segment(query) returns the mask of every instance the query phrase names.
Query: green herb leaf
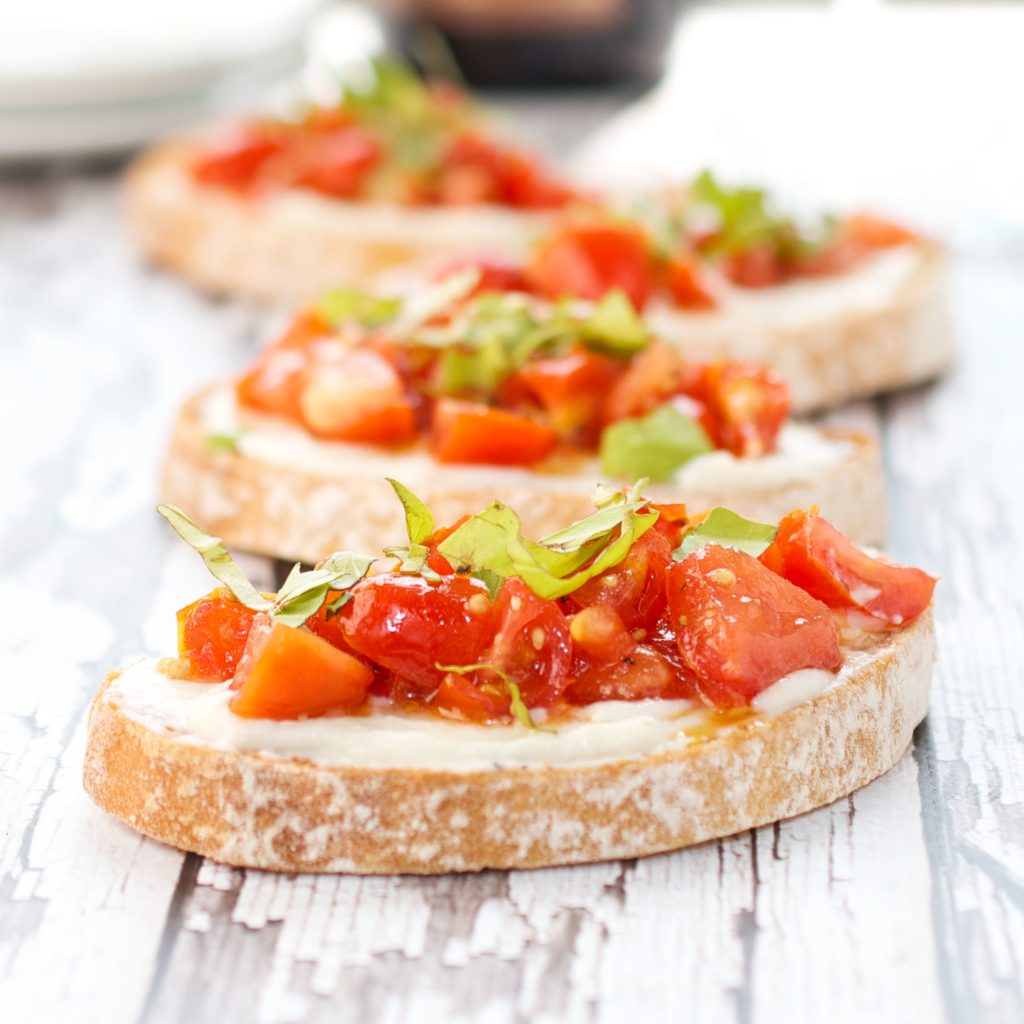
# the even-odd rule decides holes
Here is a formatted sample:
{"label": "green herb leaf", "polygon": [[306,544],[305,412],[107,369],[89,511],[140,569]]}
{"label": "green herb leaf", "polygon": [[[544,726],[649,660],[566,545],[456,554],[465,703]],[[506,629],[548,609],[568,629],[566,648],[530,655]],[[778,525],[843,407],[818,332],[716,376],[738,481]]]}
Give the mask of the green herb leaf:
{"label": "green herb leaf", "polygon": [[407,532],[410,540],[413,544],[420,544],[435,531],[435,521],[432,513],[427,505],[404,485],[393,478],[386,478],[402,504],[405,511]]}
{"label": "green herb leaf", "polygon": [[290,626],[300,626],[323,605],[329,590],[348,590],[366,575],[374,560],[370,557],[346,552],[337,552],[331,555],[312,570],[306,572],[298,571],[298,565],[292,570],[278,594],[271,613],[274,620]]}
{"label": "green herb leaf", "polygon": [[618,355],[628,355],[642,350],[648,342],[649,331],[623,289],[614,289],[603,297],[590,316],[580,325],[583,342],[590,348]]}
{"label": "green herb leaf", "polygon": [[220,453],[236,453],[240,450],[238,444],[241,432],[237,430],[228,432],[210,432],[204,439],[204,449],[206,453],[212,455]]}
{"label": "green herb leaf", "polygon": [[257,611],[270,611],[274,604],[257,591],[224,547],[220,538],[206,534],[180,509],[174,506],[162,504],[157,506],[157,510],[183,540],[200,554],[206,566],[213,576],[231,591],[235,598],[245,606]]}
{"label": "green herb leaf", "polygon": [[541,730],[533,721],[528,708],[522,698],[520,689],[518,685],[509,674],[496,665],[488,663],[482,663],[467,665],[444,665],[435,663],[435,668],[440,671],[450,672],[455,674],[466,675],[481,671],[492,672],[502,680],[510,699],[510,710],[513,716],[526,728],[535,731],[554,732],[554,730]]}
{"label": "green herb leaf", "polygon": [[325,615],[328,620],[336,616],[347,603],[352,599],[354,595],[350,589],[340,594],[326,605]]}
{"label": "green herb leaf", "polygon": [[524,539],[518,515],[498,501],[471,518],[441,543],[438,549],[457,571],[468,572],[492,585],[483,574],[500,577],[519,576],[539,597],[556,598],[572,592],[588,580],[623,560],[632,545],[658,518],[657,512],[640,514],[641,500],[627,501],[623,495],[618,503],[601,509],[593,515],[537,543]]}
{"label": "green herb leaf", "polygon": [[644,417],[616,422],[605,429],[600,441],[600,458],[603,472],[609,477],[618,478],[648,477],[653,480],[667,479],[694,457],[712,451],[714,447],[705,431],[694,418],[684,413],[671,404],[664,404]]}
{"label": "green herb leaf", "polygon": [[316,304],[315,309],[333,328],[345,322],[354,321],[367,328],[374,328],[393,321],[402,309],[403,303],[401,298],[388,298],[353,289],[337,289],[323,295]]}
{"label": "green herb leaf", "polygon": [[397,567],[397,571],[404,574],[420,575],[425,579],[432,582],[440,580],[441,576],[426,564],[431,550],[423,545],[414,543],[407,546],[392,546],[384,549],[384,554],[398,559],[400,563]]}
{"label": "green herb leaf", "polygon": [[717,507],[697,526],[687,532],[680,546],[672,555],[677,562],[707,544],[713,543],[736,548],[755,557],[759,556],[769,547],[777,533],[777,526],[746,519],[724,507]]}

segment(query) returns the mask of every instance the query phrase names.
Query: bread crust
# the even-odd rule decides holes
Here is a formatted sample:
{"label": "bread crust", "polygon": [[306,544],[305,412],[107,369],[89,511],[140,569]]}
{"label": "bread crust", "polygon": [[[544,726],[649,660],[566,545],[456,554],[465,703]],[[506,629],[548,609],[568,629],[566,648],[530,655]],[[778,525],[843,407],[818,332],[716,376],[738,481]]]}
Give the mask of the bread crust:
{"label": "bread crust", "polygon": [[[268,463],[241,453],[209,451],[201,407],[212,389],[194,395],[179,412],[164,465],[161,487],[162,501],[177,505],[232,547],[273,557],[313,562],[334,550],[376,551],[406,541],[404,513],[384,477],[398,477],[428,503],[439,523],[450,523],[498,499],[518,511],[527,536],[542,537],[592,513],[591,495],[598,480],[485,467],[467,483],[464,477],[447,474],[444,466],[430,461],[429,472],[414,475],[384,451],[377,459],[346,468],[346,472],[315,473],[299,467]],[[824,429],[828,436],[850,442],[852,455],[820,469],[814,478],[768,486],[737,479],[736,486],[683,490],[676,485],[651,485],[646,492],[656,501],[684,501],[692,511],[723,504],[753,519],[774,522],[795,508],[817,504],[838,529],[860,545],[882,545],[886,530],[884,483],[877,442],[857,432]]]}
{"label": "bread crust", "polygon": [[420,208],[331,200],[301,189],[274,197],[251,199],[196,183],[187,169],[196,149],[194,142],[169,142],[146,151],[126,172],[124,191],[128,227],[145,256],[209,292],[273,302],[301,302],[343,285],[364,287],[384,272],[398,268],[428,268],[447,258],[480,251],[497,251],[509,256],[524,252],[530,240],[550,219],[550,215],[502,207]]}
{"label": "bread crust", "polygon": [[110,694],[111,672],[90,709],[84,775],[85,789],[98,805],[149,837],[229,864],[280,871],[424,874],[492,868],[530,868],[651,855],[728,835],[812,810],[849,794],[890,769],[907,749],[913,730],[926,713],[935,647],[930,611],[904,630],[886,637],[844,682],[777,718],[758,718],[684,747],[602,763],[477,771],[348,767],[216,749],[170,731],[151,729],[124,714]]}
{"label": "bread crust", "polygon": [[801,325],[744,324],[744,330],[723,322],[721,329],[707,329],[696,316],[664,308],[648,313],[647,321],[658,335],[700,361],[727,357],[764,363],[776,369],[790,388],[794,412],[804,413],[835,406],[851,400],[928,381],[949,370],[954,360],[955,344],[948,290],[948,257],[944,247],[924,241],[920,245],[920,261],[887,304],[824,314]]}

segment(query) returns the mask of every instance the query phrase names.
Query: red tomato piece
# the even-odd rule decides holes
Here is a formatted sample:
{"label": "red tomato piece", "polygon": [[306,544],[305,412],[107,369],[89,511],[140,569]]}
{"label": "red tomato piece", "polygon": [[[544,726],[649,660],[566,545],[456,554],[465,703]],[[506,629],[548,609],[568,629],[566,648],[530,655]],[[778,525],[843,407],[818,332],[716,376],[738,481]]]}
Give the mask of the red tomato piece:
{"label": "red tomato piece", "polygon": [[671,621],[677,632],[677,644],[684,661],[696,674],[702,693],[713,704],[726,707],[745,704],[781,677],[801,669],[837,670],[841,663],[837,626],[829,609],[817,599],[770,571],[755,558],[737,550],[710,543],[669,568],[665,577]]}
{"label": "red tomato piece", "polygon": [[716,362],[706,367],[700,391],[706,409],[702,424],[717,447],[745,457],[757,457],[773,450],[779,432],[789,416],[790,396],[788,387],[773,370],[758,364],[742,362]]}
{"label": "red tomato piece", "polygon": [[436,402],[433,420],[433,452],[438,461],[446,463],[474,463],[504,465],[533,465],[551,454],[557,444],[557,435],[551,427],[531,418],[483,404],[445,398]]}
{"label": "red tomato piece", "polygon": [[447,261],[433,277],[438,280],[451,276],[461,271],[472,269],[478,272],[479,280],[470,296],[490,291],[495,292],[528,292],[528,285],[521,269],[518,265],[500,257],[485,254]]}
{"label": "red tomato piece", "polygon": [[781,284],[787,278],[787,270],[774,247],[768,244],[759,244],[729,255],[724,260],[723,269],[725,273],[735,284],[749,288],[762,288]]}
{"label": "red tomato piece", "polygon": [[419,576],[387,573],[365,579],[352,588],[353,597],[340,611],[338,616],[346,640],[351,647],[375,663],[399,675],[422,693],[430,692],[442,682],[446,673],[435,665],[464,665],[484,662],[484,653],[494,636],[497,617],[485,586],[477,580],[463,576],[445,576],[438,582],[430,582]]}
{"label": "red tomato piece", "polygon": [[693,256],[680,255],[668,261],[663,270],[663,278],[664,284],[676,305],[685,309],[714,309],[718,304],[714,295],[708,288],[702,274],[699,263]]}
{"label": "red tomato piece", "polygon": [[621,616],[615,608],[605,603],[583,607],[570,621],[570,631],[575,651],[591,659],[606,663],[618,661],[627,656],[636,646],[636,641],[626,627]]}
{"label": "red tomato piece", "polygon": [[260,616],[251,633],[232,688],[238,690],[229,705],[234,714],[251,718],[290,719],[319,716],[331,711],[351,708],[363,702],[373,678],[373,672],[368,666],[311,632],[273,622],[266,616]]}
{"label": "red tomato piece", "polygon": [[602,422],[611,423],[623,419],[642,416],[675,395],[688,390],[695,379],[692,365],[686,363],[679,351],[659,341],[649,345],[629,362],[628,366],[608,392],[603,407]]}
{"label": "red tomato piece", "polygon": [[681,503],[650,503],[650,509],[659,513],[659,518],[655,524],[654,529],[658,530],[666,539],[673,550],[680,543],[683,531],[689,523],[689,518],[686,505]]}
{"label": "red tomato piece", "polygon": [[475,722],[487,722],[507,719],[510,713],[510,695],[501,678],[495,674],[480,671],[473,674],[473,679],[461,674],[449,673],[442,681],[433,701],[437,708]]}
{"label": "red tomato piece", "polygon": [[585,660],[578,663],[576,674],[566,691],[565,698],[570,704],[585,705],[604,700],[692,699],[697,692],[692,674],[674,664],[661,653],[647,645],[638,645],[628,655],[613,663],[593,663]]}
{"label": "red tomato piece", "polygon": [[382,444],[398,444],[412,440],[416,434],[416,416],[400,374],[384,357],[369,349],[358,348],[344,352],[339,358],[315,363],[307,368],[300,397],[302,419],[307,428],[316,435],[331,439]]}
{"label": "red tomato piece", "polygon": [[454,570],[446,558],[437,550],[439,545],[467,521],[472,517],[468,514],[460,517],[455,523],[448,527],[438,529],[424,541],[424,545],[429,548],[427,563],[430,568],[441,575],[452,575]]}
{"label": "red tomato piece", "polygon": [[847,218],[843,223],[840,230],[842,235],[870,249],[881,249],[920,242],[920,236],[911,230],[894,222],[865,213],[858,213]]}
{"label": "red tomato piece", "polygon": [[[598,414],[607,394],[624,371],[622,363],[606,356],[578,347],[561,356],[535,360],[522,368],[516,375],[519,385],[544,408],[554,429],[563,437],[579,432],[590,433],[596,432]],[[587,437],[587,441],[596,441],[596,433],[594,437]]]}
{"label": "red tomato piece", "polygon": [[526,153],[515,151],[503,151],[498,164],[498,173],[503,201],[509,205],[526,209],[554,209],[562,207],[579,197],[573,189],[547,172],[536,158]]}
{"label": "red tomato piece", "polygon": [[829,522],[813,512],[796,510],[783,519],[773,544],[760,557],[764,564],[832,608],[857,608],[869,615],[893,625],[901,625],[919,616],[930,604],[937,580],[919,569],[890,564],[871,557],[855,546]]}
{"label": "red tomato piece", "polygon": [[[556,602],[540,598],[520,579],[510,576],[502,583],[494,607],[495,620],[498,624],[490,649],[481,660],[506,672],[518,685],[524,702],[528,707],[549,706],[559,698],[566,684],[572,664],[572,645],[568,622]],[[469,660],[463,656],[462,664]]]}
{"label": "red tomato piece", "polygon": [[243,189],[253,184],[259,172],[270,158],[280,153],[285,144],[284,134],[259,125],[244,125],[225,137],[214,141],[199,154],[192,165],[192,172],[197,181],[203,184],[235,189]]}
{"label": "red tomato piece", "polygon": [[651,629],[665,610],[665,572],[671,562],[673,545],[663,532],[651,528],[634,544],[622,562],[588,581],[570,595],[569,602],[581,609],[604,604],[615,609],[628,629]]}
{"label": "red tomato piece", "polygon": [[655,279],[655,263],[649,239],[643,230],[633,225],[604,222],[592,222],[566,225],[549,236],[538,245],[525,269],[525,274],[532,290],[549,299],[568,297],[597,301],[616,288],[622,289],[637,309],[642,309],[650,297]]}
{"label": "red tomato piece", "polygon": [[177,612],[179,657],[188,661],[188,678],[198,681],[225,681],[234,675],[247,641],[256,613],[236,600],[227,588],[219,588]]}
{"label": "red tomato piece", "polygon": [[335,198],[349,198],[358,192],[368,174],[380,161],[381,151],[378,143],[359,127],[347,126],[334,131],[311,134],[307,133],[300,137],[282,158],[280,168],[276,168],[285,184],[305,187]]}

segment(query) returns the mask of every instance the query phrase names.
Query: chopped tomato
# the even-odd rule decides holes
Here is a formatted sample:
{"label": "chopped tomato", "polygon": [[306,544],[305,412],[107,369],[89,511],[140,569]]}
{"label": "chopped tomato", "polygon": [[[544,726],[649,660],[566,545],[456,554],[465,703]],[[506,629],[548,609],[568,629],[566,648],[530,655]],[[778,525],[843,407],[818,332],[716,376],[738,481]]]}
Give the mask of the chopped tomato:
{"label": "chopped tomato", "polygon": [[890,564],[871,557],[856,547],[826,520],[816,514],[797,510],[782,519],[774,543],[760,556],[763,563],[832,608],[856,608],[887,623],[898,625],[908,622],[920,615],[930,604],[937,579],[918,569]]}
{"label": "chopped tomato", "polygon": [[364,700],[373,678],[373,671],[360,661],[311,632],[274,622],[262,615],[252,630],[232,688],[238,690],[229,707],[236,715],[253,718],[288,719],[319,716],[331,711],[354,707]]}
{"label": "chopped tomato", "polygon": [[578,346],[564,355],[535,360],[526,364],[517,374],[518,382],[545,410],[554,429],[563,437],[591,427],[596,428],[597,415],[608,391],[623,372],[622,363]]}
{"label": "chopped tomato", "polygon": [[487,291],[506,292],[512,291],[523,292],[528,291],[528,285],[520,267],[514,263],[488,254],[452,260],[445,263],[435,275],[435,279],[443,279],[464,270],[472,269],[478,272],[479,280],[472,293],[474,295]]}
{"label": "chopped tomato", "polygon": [[665,606],[665,572],[671,561],[673,545],[663,532],[652,528],[633,544],[623,561],[583,584],[568,598],[572,605],[581,609],[602,604],[616,609],[628,629],[651,629],[663,613]]}
{"label": "chopped tomato", "polygon": [[920,237],[913,231],[899,224],[865,213],[858,213],[847,218],[843,223],[840,230],[842,235],[872,249],[887,248],[920,241]]}
{"label": "chopped tomato", "polygon": [[677,306],[687,309],[714,309],[718,303],[703,279],[699,264],[695,258],[684,255],[678,255],[667,262],[663,270],[663,280],[666,288]]}
{"label": "chopped tomato", "polygon": [[335,198],[348,198],[358,192],[368,174],[377,164],[381,157],[380,147],[364,130],[356,126],[346,126],[334,131],[304,135],[295,141],[286,154],[279,158],[284,165],[277,174],[288,184],[309,188]]}
{"label": "chopped tomato", "polygon": [[703,368],[686,362],[678,350],[664,343],[656,342],[649,345],[634,358],[607,394],[602,416],[604,422],[609,423],[646,414],[669,398],[681,392],[688,393],[699,379]]}
{"label": "chopped tomato", "polygon": [[651,503],[649,508],[659,513],[659,518],[655,524],[654,528],[664,535],[673,549],[679,544],[683,531],[689,523],[689,517],[686,505],[681,503]]}
{"label": "chopped tomato", "polygon": [[179,657],[187,661],[189,678],[198,681],[225,681],[233,676],[243,652],[256,613],[235,599],[227,588],[219,588],[177,612]]}
{"label": "chopped tomato", "polygon": [[620,660],[629,654],[636,646],[636,641],[626,627],[621,616],[614,607],[604,604],[596,604],[591,606],[584,606],[570,621],[570,631],[576,652],[602,662],[612,662]]}
{"label": "chopped tomato", "polygon": [[482,404],[444,398],[435,405],[433,424],[434,435],[433,450],[438,462],[451,463],[459,462],[504,465],[531,465],[549,456],[557,443],[557,436],[551,427],[528,417]]}
{"label": "chopped tomato", "polygon": [[398,444],[411,440],[416,434],[415,411],[406,396],[402,377],[384,357],[368,349],[348,350],[335,360],[315,363],[306,372],[300,399],[302,420],[311,432],[325,438],[383,444]]}
{"label": "chopped tomato", "polygon": [[716,362],[706,367],[699,393],[707,408],[701,422],[717,447],[741,456],[756,457],[771,451],[790,411],[790,397],[788,387],[774,371],[759,364],[740,362]]}
{"label": "chopped tomato", "polygon": [[213,142],[201,152],[193,164],[192,171],[197,181],[203,184],[239,189],[250,185],[257,173],[269,159],[279,153],[285,144],[284,134],[258,125],[244,125],[229,135]]}
{"label": "chopped tomato", "polygon": [[552,209],[561,207],[578,196],[573,189],[547,172],[537,160],[528,154],[512,150],[503,152],[499,165],[499,173],[504,201],[510,205],[526,209]]}
{"label": "chopped tomato", "polygon": [[477,580],[463,576],[445,576],[438,582],[430,582],[419,576],[387,573],[364,579],[352,589],[353,597],[338,614],[346,641],[352,648],[377,664],[401,676],[422,692],[429,692],[439,685],[446,673],[435,666],[473,664],[486,660],[483,656],[495,633],[495,623],[501,620],[495,613],[485,586]]}
{"label": "chopped tomato", "polygon": [[770,287],[782,283],[787,277],[786,268],[773,246],[766,244],[758,244],[726,256],[723,266],[724,272],[734,283],[743,287],[754,288]]}
{"label": "chopped tomato", "polygon": [[686,664],[695,672],[703,695],[717,706],[743,705],[786,674],[803,669],[837,670],[841,662],[837,628],[830,610],[814,597],[770,571],[755,558],[737,550],[710,543],[669,568],[665,577],[671,621],[677,632],[677,645]]}
{"label": "chopped tomato", "polygon": [[650,296],[654,285],[655,265],[648,236],[634,225],[605,222],[588,222],[566,225],[543,240],[536,249],[525,270],[528,282],[539,295],[551,299],[566,297],[597,301],[616,288],[622,289],[638,309],[643,308]]}
{"label": "chopped tomato", "polygon": [[475,722],[497,721],[509,717],[510,695],[506,686],[497,674],[482,670],[474,673],[472,678],[462,674],[450,673],[442,680],[433,701],[436,707]]}
{"label": "chopped tomato", "polygon": [[453,575],[454,570],[448,561],[438,550],[438,546],[461,526],[472,517],[468,514],[464,514],[455,523],[448,527],[438,529],[424,540],[424,544],[429,550],[427,565],[441,575]]}
{"label": "chopped tomato", "polygon": [[[518,684],[523,701],[528,707],[549,706],[559,698],[567,681],[572,661],[572,646],[568,621],[555,602],[540,598],[519,578],[509,577],[502,583],[494,607],[494,617],[498,625],[490,649],[481,660],[504,671]],[[470,660],[463,654],[462,664]]]}
{"label": "chopped tomato", "polygon": [[565,697],[568,702],[575,705],[585,705],[604,700],[690,699],[697,695],[692,673],[672,664],[664,655],[648,646],[639,644],[627,655],[615,662],[606,664],[583,661],[579,665],[574,679],[566,690]]}

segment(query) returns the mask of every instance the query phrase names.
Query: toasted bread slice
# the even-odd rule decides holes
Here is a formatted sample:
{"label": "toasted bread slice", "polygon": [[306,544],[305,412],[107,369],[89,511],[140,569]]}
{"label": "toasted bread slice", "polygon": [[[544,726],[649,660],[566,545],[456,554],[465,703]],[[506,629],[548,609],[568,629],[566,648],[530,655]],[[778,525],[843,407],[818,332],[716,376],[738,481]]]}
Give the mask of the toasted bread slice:
{"label": "toasted bread slice", "polygon": [[[609,758],[466,768],[401,761],[392,746],[387,764],[344,763],[344,757],[311,759],[267,751],[265,738],[236,746],[191,734],[181,723],[189,720],[172,693],[158,709],[153,690],[170,682],[146,677],[141,687],[124,683],[134,669],[109,675],[90,710],[84,784],[93,801],[137,830],[166,843],[234,865],[273,870],[369,873],[432,873],[499,868],[528,868],[649,855],[725,836],[814,809],[847,795],[890,769],[902,755],[926,712],[935,646],[930,612],[902,631],[878,636],[868,648],[848,655],[845,668],[830,688],[775,716],[758,714],[730,723],[710,716],[702,727],[690,724],[649,749]],[[473,726],[441,722],[446,729],[523,729],[519,726]],[[552,752],[562,738],[556,733],[545,738]]]}
{"label": "toasted bread slice", "polygon": [[549,219],[548,215],[492,205],[459,207],[413,207],[334,200],[306,190],[292,190],[264,199],[251,199],[195,182],[188,169],[196,148],[186,142],[168,143],[146,152],[128,171],[124,190],[129,227],[146,256],[212,293],[286,302],[308,299],[340,285],[364,286],[386,270],[432,266],[446,257],[482,250],[513,255],[524,252],[531,238]]}
{"label": "toasted bread slice", "polygon": [[[423,451],[391,454],[386,450],[316,440],[299,429],[276,421],[240,433],[236,451],[211,451],[207,439],[217,428],[219,413],[210,407],[232,401],[230,392],[217,388],[199,393],[185,404],[176,422],[162,476],[161,499],[186,509],[232,547],[270,556],[312,562],[332,550],[376,550],[405,541],[404,517],[384,477],[400,477],[432,507],[439,522],[452,522],[496,499],[519,510],[526,536],[541,537],[589,513],[600,470],[596,459],[581,459],[571,465],[538,472],[494,466],[444,466]],[[773,522],[794,508],[818,505],[829,521],[858,544],[878,545],[884,541],[886,525],[884,483],[876,441],[860,433],[794,425],[788,435],[810,443],[815,453],[805,465],[798,454],[788,458],[784,474],[772,472],[772,463],[717,453],[693,461],[674,482],[648,486],[646,492],[655,501],[681,501],[694,512],[723,504],[750,518]]]}

